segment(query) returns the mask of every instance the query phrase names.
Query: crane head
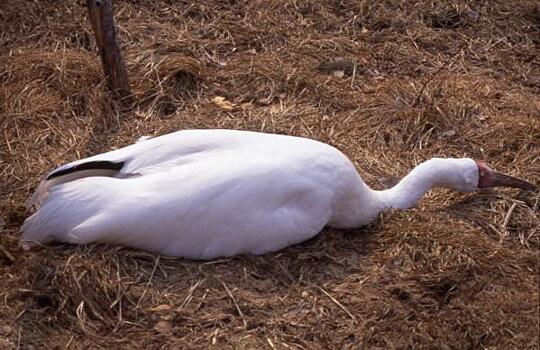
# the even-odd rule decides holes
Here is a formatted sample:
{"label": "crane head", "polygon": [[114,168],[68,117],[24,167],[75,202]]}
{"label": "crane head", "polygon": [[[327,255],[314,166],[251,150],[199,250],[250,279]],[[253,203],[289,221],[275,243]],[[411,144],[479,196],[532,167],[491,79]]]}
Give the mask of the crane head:
{"label": "crane head", "polygon": [[537,190],[537,186],[524,180],[508,175],[498,172],[492,169],[484,163],[479,161],[475,161],[478,167],[479,174],[478,181],[478,188],[505,187],[519,188],[524,190],[533,191]]}

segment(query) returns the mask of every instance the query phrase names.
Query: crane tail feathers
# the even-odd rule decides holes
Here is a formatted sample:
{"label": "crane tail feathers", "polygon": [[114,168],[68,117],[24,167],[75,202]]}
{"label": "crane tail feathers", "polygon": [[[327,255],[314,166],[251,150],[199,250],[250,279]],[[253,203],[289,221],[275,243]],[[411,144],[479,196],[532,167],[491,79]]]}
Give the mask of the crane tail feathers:
{"label": "crane tail feathers", "polygon": [[[44,191],[50,192],[42,207],[25,220],[20,229],[21,234],[19,244],[23,249],[27,250],[35,246],[49,243],[53,241],[58,241],[70,243],[81,243],[88,239],[93,240],[93,236],[82,236],[84,225],[89,219],[98,217],[103,208],[103,201],[114,192],[110,188],[116,186],[110,182],[119,180],[107,178],[92,177],[83,179],[76,183],[66,183],[53,187],[49,184],[42,184]],[[74,205],[74,198],[77,205]]]}
{"label": "crane tail feathers", "polygon": [[86,162],[73,165],[61,167],[49,174],[40,184],[32,196],[27,202],[27,208],[35,212],[39,210],[43,205],[49,194],[49,189],[54,186],[64,183],[87,177],[100,176],[112,177],[119,173],[125,162],[97,161],[93,161],[91,162]]}
{"label": "crane tail feathers", "polygon": [[23,250],[28,250],[36,246],[50,242],[59,228],[58,222],[58,215],[54,214],[59,211],[58,205],[50,205],[49,204],[26,219],[20,229],[21,233],[19,244]]}

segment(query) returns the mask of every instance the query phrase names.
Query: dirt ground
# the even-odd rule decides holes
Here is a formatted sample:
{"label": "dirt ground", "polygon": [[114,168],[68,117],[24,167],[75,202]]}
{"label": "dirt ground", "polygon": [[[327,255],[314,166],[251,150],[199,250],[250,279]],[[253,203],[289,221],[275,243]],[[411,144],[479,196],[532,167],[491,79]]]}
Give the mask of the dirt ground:
{"label": "dirt ground", "polygon": [[[349,156],[369,185],[380,188],[380,176],[402,176],[416,164],[433,156],[466,156],[483,160],[495,168],[540,184],[540,7],[536,1],[276,1],[114,1],[115,16],[135,102],[121,109],[109,99],[83,1],[5,0],[0,3],[0,220],[0,348],[5,349],[219,349],[537,349],[539,342],[539,193],[496,189],[467,195],[435,189],[413,210],[387,212],[371,227],[348,231],[326,230],[314,239],[273,254],[240,257],[200,263],[116,247],[53,245],[24,253],[17,247],[18,230],[27,215],[25,201],[48,171],[63,163],[134,142],[138,137],[191,128],[231,128],[300,135],[332,144]],[[222,96],[226,102],[211,101]]]}

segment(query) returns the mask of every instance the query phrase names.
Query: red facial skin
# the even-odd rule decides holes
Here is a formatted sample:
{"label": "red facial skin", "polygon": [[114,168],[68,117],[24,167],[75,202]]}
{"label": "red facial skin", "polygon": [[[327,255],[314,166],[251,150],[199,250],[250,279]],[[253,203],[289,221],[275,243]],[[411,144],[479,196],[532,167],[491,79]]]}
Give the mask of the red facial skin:
{"label": "red facial skin", "polygon": [[491,173],[492,171],[484,162],[476,161],[479,171],[478,188],[486,188],[493,187],[492,184]]}
{"label": "red facial skin", "polygon": [[518,178],[495,171],[489,168],[484,162],[476,161],[477,166],[479,171],[478,188],[504,187],[508,187],[519,188],[524,190],[533,191],[537,190],[536,186],[528,182]]}

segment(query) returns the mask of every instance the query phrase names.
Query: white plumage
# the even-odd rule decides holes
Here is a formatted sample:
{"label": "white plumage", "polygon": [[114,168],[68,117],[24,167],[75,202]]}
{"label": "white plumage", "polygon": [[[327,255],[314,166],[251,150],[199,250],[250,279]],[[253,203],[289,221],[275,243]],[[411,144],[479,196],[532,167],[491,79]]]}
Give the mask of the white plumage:
{"label": "white plumage", "polygon": [[372,222],[381,210],[391,207],[406,208],[414,205],[429,188],[436,186],[450,187],[463,191],[473,191],[479,187],[481,167],[471,159],[433,159],[418,166],[394,188],[384,191],[375,191],[368,188],[346,156],[333,147],[313,140],[289,136],[230,130],[187,130],[140,141],[130,146],[67,164],[51,172],[38,188],[29,203],[36,211],[22,226],[21,244],[26,248],[36,244],[59,241],[77,244],[104,242],[194,259],[204,259],[241,254],[260,254],[277,250],[308,239],[319,233],[326,225],[342,228],[362,226]]}

